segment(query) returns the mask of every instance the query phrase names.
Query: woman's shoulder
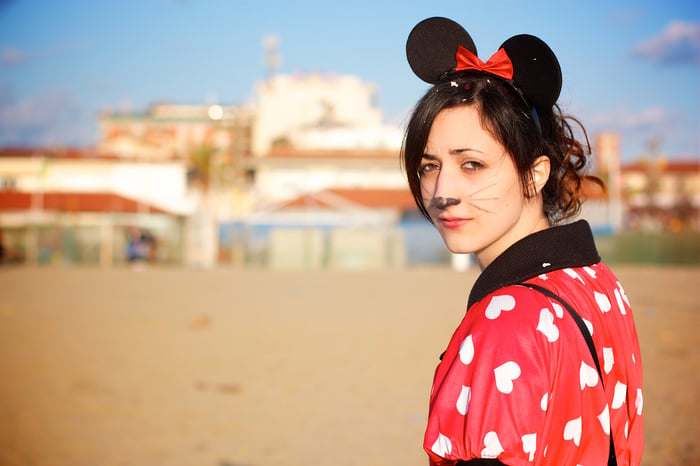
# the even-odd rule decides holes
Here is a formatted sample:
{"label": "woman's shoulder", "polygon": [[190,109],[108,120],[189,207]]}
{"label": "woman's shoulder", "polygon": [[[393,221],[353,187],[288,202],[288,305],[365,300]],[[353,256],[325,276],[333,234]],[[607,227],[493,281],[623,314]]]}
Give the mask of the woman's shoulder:
{"label": "woman's shoulder", "polygon": [[547,297],[535,289],[529,287],[524,283],[506,285],[490,293],[469,308],[469,312],[478,313],[488,319],[496,320],[503,312],[515,310],[522,311],[536,307],[547,303]]}
{"label": "woman's shoulder", "polygon": [[589,266],[566,268],[549,272],[527,280],[527,284],[533,284],[548,290],[567,302],[579,311],[585,314],[587,310],[598,308],[604,313],[608,312],[610,305],[610,301],[615,301],[619,306],[622,313],[629,309],[630,305],[623,287],[619,280],[604,263],[600,262]]}
{"label": "woman's shoulder", "polygon": [[589,265],[574,267],[569,267],[553,270],[536,276],[528,280],[527,283],[538,283],[545,287],[548,283],[554,289],[559,286],[565,287],[569,284],[575,284],[578,286],[590,287],[594,288],[601,283],[617,283],[617,278],[607,265],[602,262]]}
{"label": "woman's shoulder", "polygon": [[487,333],[491,339],[495,335],[502,334],[517,335],[534,334],[541,322],[543,310],[552,315],[561,316],[561,307],[554,303],[543,294],[522,284],[514,284],[504,286],[490,293],[469,308],[463,324],[467,326],[473,333]]}

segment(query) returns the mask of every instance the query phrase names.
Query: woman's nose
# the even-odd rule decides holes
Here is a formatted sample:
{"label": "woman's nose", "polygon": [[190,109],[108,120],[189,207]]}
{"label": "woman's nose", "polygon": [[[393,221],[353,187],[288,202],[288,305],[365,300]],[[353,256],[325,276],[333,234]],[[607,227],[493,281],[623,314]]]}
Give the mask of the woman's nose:
{"label": "woman's nose", "polygon": [[434,197],[456,197],[457,181],[454,173],[451,167],[445,166],[440,169],[435,180],[434,193]]}
{"label": "woman's nose", "polygon": [[457,194],[457,187],[454,179],[451,175],[449,170],[442,169],[439,173],[435,181],[434,192],[431,200],[431,204],[438,209],[444,209],[450,206],[459,204],[459,197]]}
{"label": "woman's nose", "polygon": [[443,210],[450,206],[457,205],[460,203],[460,199],[448,197],[447,198],[441,197],[434,197],[431,202],[434,207],[438,209]]}

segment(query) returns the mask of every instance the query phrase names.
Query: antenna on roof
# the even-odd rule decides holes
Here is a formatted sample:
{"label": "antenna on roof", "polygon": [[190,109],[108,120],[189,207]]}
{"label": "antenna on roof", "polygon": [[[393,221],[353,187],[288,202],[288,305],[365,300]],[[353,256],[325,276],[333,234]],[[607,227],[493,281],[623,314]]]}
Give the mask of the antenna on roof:
{"label": "antenna on roof", "polygon": [[281,61],[278,50],[279,46],[279,37],[273,34],[263,37],[263,47],[265,51],[265,58],[264,56],[266,80],[272,78],[276,73]]}

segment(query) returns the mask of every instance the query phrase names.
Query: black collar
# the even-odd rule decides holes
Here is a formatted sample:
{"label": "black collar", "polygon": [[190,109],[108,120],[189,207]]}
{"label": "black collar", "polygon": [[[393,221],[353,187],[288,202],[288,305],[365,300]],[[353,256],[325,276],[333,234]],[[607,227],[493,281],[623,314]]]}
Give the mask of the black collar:
{"label": "black collar", "polygon": [[481,274],[476,281],[469,296],[468,308],[489,294],[504,286],[515,284],[549,271],[571,267],[578,267],[595,264],[601,260],[596,248],[593,236],[589,225],[584,219],[570,224],[552,227],[532,234],[520,240],[512,245],[491,263]]}

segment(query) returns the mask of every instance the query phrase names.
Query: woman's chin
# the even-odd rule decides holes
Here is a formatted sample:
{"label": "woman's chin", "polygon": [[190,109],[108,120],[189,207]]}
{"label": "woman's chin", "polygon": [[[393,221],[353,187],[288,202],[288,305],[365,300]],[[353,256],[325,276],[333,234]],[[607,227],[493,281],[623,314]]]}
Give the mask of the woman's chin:
{"label": "woman's chin", "polygon": [[469,254],[474,252],[473,248],[468,247],[468,246],[455,241],[448,241],[443,236],[443,240],[447,248],[451,253],[456,254]]}

